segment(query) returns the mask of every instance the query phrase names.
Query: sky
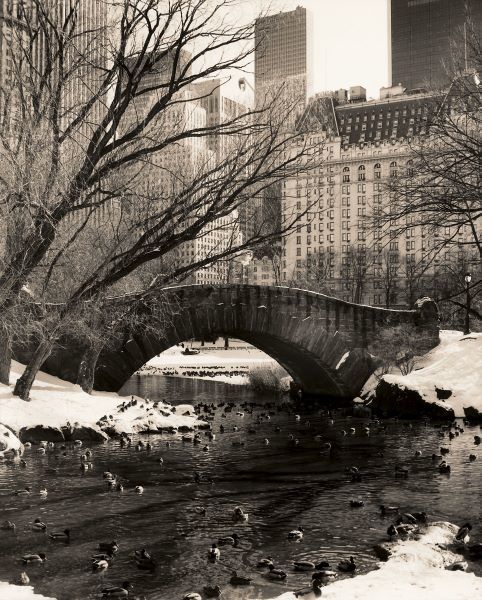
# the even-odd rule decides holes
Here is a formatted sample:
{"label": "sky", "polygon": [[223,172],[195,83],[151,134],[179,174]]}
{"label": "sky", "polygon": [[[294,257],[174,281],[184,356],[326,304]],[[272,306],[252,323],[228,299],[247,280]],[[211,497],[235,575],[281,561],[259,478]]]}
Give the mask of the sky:
{"label": "sky", "polygon": [[353,85],[361,85],[367,88],[368,97],[378,98],[380,87],[389,85],[388,52],[388,0],[240,0],[238,9],[244,20],[249,14],[253,20],[260,12],[271,14],[294,9],[298,6],[303,6],[311,12],[313,22],[312,73],[313,92],[343,88],[348,88]]}

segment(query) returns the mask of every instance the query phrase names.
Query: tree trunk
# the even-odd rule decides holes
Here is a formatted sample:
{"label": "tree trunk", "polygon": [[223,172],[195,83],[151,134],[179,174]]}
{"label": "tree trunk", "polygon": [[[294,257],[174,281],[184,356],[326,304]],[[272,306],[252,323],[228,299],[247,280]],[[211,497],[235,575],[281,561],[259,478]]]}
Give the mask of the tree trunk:
{"label": "tree trunk", "polygon": [[41,367],[52,351],[53,343],[49,340],[45,340],[41,342],[32,356],[29,363],[26,367],[24,372],[16,382],[13,394],[26,401],[30,400],[29,395],[34,381]]}
{"label": "tree trunk", "polygon": [[9,379],[11,363],[11,350],[9,336],[4,325],[0,323],[0,383],[7,385],[9,384]]}
{"label": "tree trunk", "polygon": [[82,387],[84,392],[91,394],[93,390],[96,365],[102,348],[102,344],[90,344],[85,350],[82,356],[82,359],[80,363],[76,383]]}

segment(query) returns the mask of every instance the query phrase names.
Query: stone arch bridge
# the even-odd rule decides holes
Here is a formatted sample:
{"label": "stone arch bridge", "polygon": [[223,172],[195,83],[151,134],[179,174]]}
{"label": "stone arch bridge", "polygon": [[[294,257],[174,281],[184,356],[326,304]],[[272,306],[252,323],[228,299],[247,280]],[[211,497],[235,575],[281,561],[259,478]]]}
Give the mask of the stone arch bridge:
{"label": "stone arch bridge", "polygon": [[[286,369],[296,383],[306,394],[336,398],[351,398],[357,395],[376,367],[376,356],[382,357],[387,344],[386,332],[401,326],[417,340],[417,353],[423,354],[439,343],[438,312],[436,304],[428,298],[417,301],[415,310],[394,310],[354,304],[321,294],[294,288],[227,284],[223,285],[193,285],[173,287],[163,290],[163,301],[166,305],[167,320],[157,334],[119,335],[118,347],[102,353],[97,364],[94,388],[100,390],[118,391],[131,375],[152,358],[173,345],[192,338],[211,338],[215,335],[226,335],[244,340],[268,354]],[[74,381],[74,352],[68,356],[58,356],[46,367],[49,372]]]}

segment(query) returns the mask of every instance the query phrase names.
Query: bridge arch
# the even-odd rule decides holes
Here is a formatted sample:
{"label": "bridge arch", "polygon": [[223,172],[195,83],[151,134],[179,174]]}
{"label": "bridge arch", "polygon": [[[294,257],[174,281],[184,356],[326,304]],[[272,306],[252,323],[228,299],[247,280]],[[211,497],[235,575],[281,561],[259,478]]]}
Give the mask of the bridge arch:
{"label": "bridge arch", "polygon": [[436,304],[428,299],[421,300],[414,310],[393,310],[354,304],[324,295],[295,288],[242,285],[189,285],[169,288],[163,291],[163,300],[167,306],[168,325],[163,325],[157,334],[137,334],[127,337],[119,333],[119,343],[116,348],[102,353],[98,363],[95,378],[95,389],[117,391],[142,366],[152,358],[172,346],[188,339],[226,335],[244,340],[265,352],[282,365],[305,393],[309,394],[341,398],[353,397],[357,394],[376,367],[377,344],[381,331],[402,325],[414,330],[419,341],[418,353],[424,353],[439,343],[438,314]]}

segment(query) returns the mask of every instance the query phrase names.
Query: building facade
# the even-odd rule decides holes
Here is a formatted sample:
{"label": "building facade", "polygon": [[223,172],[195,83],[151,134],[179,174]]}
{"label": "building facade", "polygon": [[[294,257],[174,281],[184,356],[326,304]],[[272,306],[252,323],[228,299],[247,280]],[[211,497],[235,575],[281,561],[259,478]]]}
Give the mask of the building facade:
{"label": "building facade", "polygon": [[470,27],[474,26],[480,33],[482,25],[482,2],[478,0],[391,0],[389,13],[390,23],[389,27],[391,56],[390,63],[392,85],[400,84],[409,89],[443,87],[447,82],[447,66],[449,69],[453,53],[463,53],[464,35],[464,24],[471,22]]}
{"label": "building facade", "polygon": [[[303,118],[303,126],[311,142],[323,147],[324,159],[318,173],[287,180],[283,183],[283,215],[302,214],[297,230],[283,240],[282,283],[304,287],[337,296],[347,301],[393,307],[411,305],[419,293],[423,293],[424,277],[429,277],[448,256],[440,255],[431,262],[430,251],[437,241],[433,236],[453,236],[454,232],[447,226],[444,231],[429,232],[416,225],[415,217],[407,217],[406,224],[415,224],[398,236],[396,224],[388,225],[383,216],[389,213],[391,200],[389,181],[409,167],[409,143],[412,137],[425,134],[431,97],[427,94],[407,94],[399,87],[382,90],[382,99],[367,101],[358,95],[354,101],[339,101],[349,95],[343,90],[316,97],[311,101]],[[462,244],[464,232],[460,230],[458,241]]]}

